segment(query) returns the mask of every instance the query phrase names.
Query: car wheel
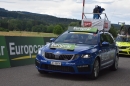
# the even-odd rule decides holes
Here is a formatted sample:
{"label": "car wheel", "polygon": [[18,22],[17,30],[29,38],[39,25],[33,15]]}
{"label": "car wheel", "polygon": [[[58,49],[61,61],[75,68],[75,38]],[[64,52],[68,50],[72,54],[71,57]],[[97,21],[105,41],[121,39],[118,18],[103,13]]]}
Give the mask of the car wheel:
{"label": "car wheel", "polygon": [[41,74],[48,74],[48,72],[43,70],[39,70],[37,71]]}
{"label": "car wheel", "polygon": [[114,63],[110,68],[111,70],[116,71],[118,68],[119,57],[117,55],[114,62]]}
{"label": "car wheel", "polygon": [[99,74],[100,67],[99,66],[99,62],[97,58],[94,63],[92,72],[90,76],[91,79],[97,79]]}

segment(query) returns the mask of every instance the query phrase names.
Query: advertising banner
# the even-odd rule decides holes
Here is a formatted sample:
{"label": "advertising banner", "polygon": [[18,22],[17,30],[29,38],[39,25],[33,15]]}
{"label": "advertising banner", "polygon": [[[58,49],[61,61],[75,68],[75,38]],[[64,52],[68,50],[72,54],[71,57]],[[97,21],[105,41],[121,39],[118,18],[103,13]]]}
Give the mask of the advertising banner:
{"label": "advertising banner", "polygon": [[10,64],[8,54],[7,48],[5,40],[5,37],[4,36],[0,36],[0,68],[5,68],[10,67]]}
{"label": "advertising banner", "polygon": [[7,48],[8,49],[8,53],[10,61],[11,67],[18,66],[26,65],[28,64],[32,64],[36,61],[34,60],[38,51],[38,49],[42,47],[43,45],[44,47],[45,42],[44,44],[44,39],[41,37],[15,37],[7,36],[6,38],[5,36]]}
{"label": "advertising banner", "polygon": [[81,25],[85,27],[89,27],[90,28],[95,27],[93,28],[98,28],[98,30],[103,30],[104,28],[105,31],[109,31],[109,30],[111,27],[111,22],[107,20],[103,19],[94,19],[86,18],[84,19],[83,20],[83,21]]}

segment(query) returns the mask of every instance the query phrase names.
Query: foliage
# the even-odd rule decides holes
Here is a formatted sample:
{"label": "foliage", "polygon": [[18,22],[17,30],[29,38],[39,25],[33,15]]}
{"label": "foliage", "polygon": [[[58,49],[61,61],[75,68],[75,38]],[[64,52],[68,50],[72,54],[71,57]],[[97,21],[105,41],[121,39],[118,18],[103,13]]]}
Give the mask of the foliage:
{"label": "foliage", "polygon": [[47,27],[47,31],[45,32],[52,33],[53,33],[54,25],[50,25]]}
{"label": "foliage", "polygon": [[9,32],[9,30],[7,29],[1,28],[0,26],[0,31]]}
{"label": "foliage", "polygon": [[68,25],[71,26],[80,26],[80,22],[72,22]]}
{"label": "foliage", "polygon": [[[52,32],[54,31],[50,28],[54,25],[60,24],[62,26],[63,30],[67,30],[66,29],[69,23],[70,24],[71,22],[75,22],[80,21],[76,19],[60,18],[48,15],[42,14],[33,13],[21,11],[10,11],[3,9],[5,8],[0,8],[0,27],[7,29],[11,31],[15,30],[18,31],[16,30],[21,31],[34,31],[38,32],[36,31],[47,32]],[[35,29],[38,28],[38,30]]]}
{"label": "foliage", "polygon": [[113,36],[114,38],[118,36],[117,35],[118,31],[115,29],[113,25],[111,25],[111,27],[109,31]]}
{"label": "foliage", "polygon": [[59,35],[63,32],[63,28],[59,25],[56,25],[54,28],[53,33]]}
{"label": "foliage", "polygon": [[[0,8],[0,31],[24,31],[39,32],[52,33],[52,32],[59,35],[60,34],[64,31],[67,30],[68,26],[80,26],[81,20],[74,19],[60,18],[49,15],[41,14],[32,13],[28,12],[20,11],[10,11],[3,9],[5,8]],[[115,37],[117,36],[117,33],[119,30],[117,25],[113,24],[109,32]],[[116,25],[116,29],[115,27]]]}

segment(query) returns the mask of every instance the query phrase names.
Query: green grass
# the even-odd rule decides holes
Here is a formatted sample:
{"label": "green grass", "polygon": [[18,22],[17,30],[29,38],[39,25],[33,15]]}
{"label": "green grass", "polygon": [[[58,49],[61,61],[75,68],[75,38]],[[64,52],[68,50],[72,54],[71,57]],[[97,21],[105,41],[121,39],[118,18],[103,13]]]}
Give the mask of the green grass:
{"label": "green grass", "polygon": [[52,33],[46,33],[38,32],[40,33],[36,32],[32,32],[20,31],[16,31],[2,32],[0,30],[0,36],[23,36],[36,37],[56,37],[58,36]]}

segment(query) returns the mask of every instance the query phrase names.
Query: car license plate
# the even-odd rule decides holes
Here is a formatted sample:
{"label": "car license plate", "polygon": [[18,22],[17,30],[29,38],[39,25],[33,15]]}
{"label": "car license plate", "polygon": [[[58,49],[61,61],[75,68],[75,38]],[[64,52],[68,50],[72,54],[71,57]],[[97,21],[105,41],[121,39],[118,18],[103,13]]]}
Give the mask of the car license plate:
{"label": "car license plate", "polygon": [[56,65],[61,66],[61,62],[51,62],[51,65]]}

